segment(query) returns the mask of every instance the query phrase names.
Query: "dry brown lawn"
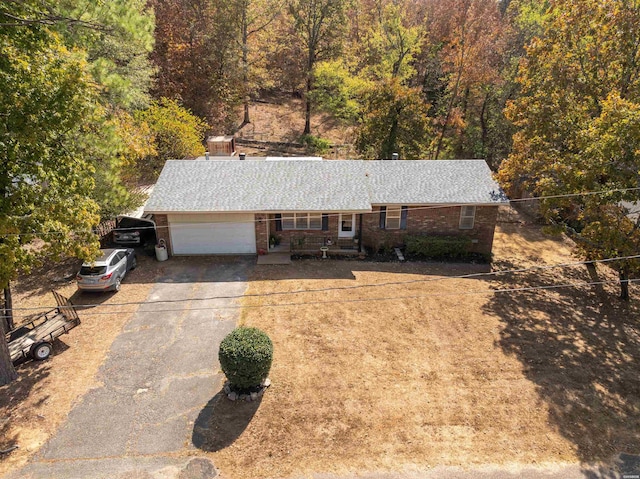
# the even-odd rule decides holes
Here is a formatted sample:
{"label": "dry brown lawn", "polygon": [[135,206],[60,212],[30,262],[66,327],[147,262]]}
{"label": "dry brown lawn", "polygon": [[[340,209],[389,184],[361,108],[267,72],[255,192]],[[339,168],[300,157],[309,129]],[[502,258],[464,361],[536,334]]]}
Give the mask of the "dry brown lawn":
{"label": "dry brown lawn", "polygon": [[[455,280],[446,277],[489,270],[487,266],[429,263],[411,264],[308,260],[257,269],[248,292],[260,294],[326,288],[331,291],[244,298],[243,324],[264,329],[274,341],[273,384],[259,404],[241,404],[219,400],[212,416],[208,450],[226,478],[295,477],[313,472],[352,473],[357,471],[422,469],[437,465],[524,464],[607,461],[615,452],[640,450],[640,386],[637,373],[640,363],[639,310],[637,298],[629,306],[617,301],[615,287],[608,288],[608,301],[602,304],[589,287],[513,293],[487,293],[488,289],[589,281],[584,267]],[[496,237],[494,270],[576,261],[571,257],[569,241],[545,237],[537,226],[510,224],[499,227]],[[376,287],[368,286],[390,282],[408,282]],[[612,274],[600,267],[603,278]]]}
{"label": "dry brown lawn", "polygon": [[[0,475],[17,468],[26,462],[46,441],[66,418],[73,405],[91,388],[99,386],[95,379],[98,369],[103,362],[111,344],[136,308],[135,306],[119,306],[111,308],[99,308],[101,315],[90,309],[80,310],[81,325],[54,343],[54,354],[49,360],[42,362],[29,361],[18,366],[19,379],[7,386],[0,388],[0,451],[16,444],[18,449],[7,455],[0,455]],[[145,299],[156,275],[162,266],[149,258],[138,255],[139,266],[136,270],[129,272],[120,292],[102,294],[78,293],[74,279],[80,264],[75,261],[68,261],[53,266],[49,265],[21,278],[12,285],[15,308],[40,308],[37,310],[16,310],[16,325],[25,320],[27,316],[55,306],[55,300],[50,292],[51,288],[71,299],[76,304],[103,304],[141,301]]]}

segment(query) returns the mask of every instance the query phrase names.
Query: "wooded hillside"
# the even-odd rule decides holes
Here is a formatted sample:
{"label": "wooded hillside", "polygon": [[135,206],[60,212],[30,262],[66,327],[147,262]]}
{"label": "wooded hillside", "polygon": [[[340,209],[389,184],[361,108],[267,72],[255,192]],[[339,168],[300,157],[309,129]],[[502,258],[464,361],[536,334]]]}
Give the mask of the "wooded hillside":
{"label": "wooded hillside", "polygon": [[342,125],[356,127],[355,145],[363,158],[387,157],[396,150],[404,158],[485,158],[495,167],[509,154],[513,129],[502,113],[507,102],[516,98],[519,89],[515,80],[524,47],[540,30],[547,2],[494,0],[185,0],[151,1],[156,14],[156,43],[152,58],[158,69],[154,95],[179,98],[187,108],[208,121],[216,134],[235,132],[238,127],[251,121],[248,105],[253,100],[275,93],[303,99],[306,119],[298,134],[312,135],[310,116],[319,112],[330,112]]}

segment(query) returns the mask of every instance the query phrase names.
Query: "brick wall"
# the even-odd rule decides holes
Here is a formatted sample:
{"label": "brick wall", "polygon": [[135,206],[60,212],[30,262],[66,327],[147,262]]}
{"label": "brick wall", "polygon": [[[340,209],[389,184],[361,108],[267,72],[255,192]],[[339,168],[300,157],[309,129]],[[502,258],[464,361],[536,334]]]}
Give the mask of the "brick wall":
{"label": "brick wall", "polygon": [[337,213],[330,213],[328,219],[328,231],[316,230],[290,230],[276,231],[275,215],[269,215],[270,222],[269,227],[270,234],[280,238],[280,244],[289,244],[292,237],[298,238],[304,236],[331,238],[334,243],[337,241],[338,235],[338,227],[339,217]]}
{"label": "brick wall", "polygon": [[[380,207],[373,207],[373,213],[366,213],[362,215],[363,226],[363,246],[376,250],[386,246],[390,247],[403,245],[405,235],[440,235],[451,236],[466,235],[477,241],[473,246],[472,251],[484,254],[491,253],[498,208],[491,206],[481,206],[476,208],[474,228],[470,230],[459,230],[460,207],[431,208],[409,207],[407,215],[407,230],[383,230],[379,229],[380,213]],[[331,213],[329,217],[329,231],[315,230],[293,230],[275,231],[275,215],[255,214],[256,248],[268,251],[269,233],[281,238],[281,243],[288,244],[292,237],[308,236],[330,238],[336,243],[338,236],[338,214]],[[155,218],[158,240],[164,239],[168,249],[169,254],[173,254],[167,215],[157,214]],[[356,221],[356,237],[358,233],[359,219],[357,214]]]}
{"label": "brick wall", "polygon": [[168,219],[166,214],[154,214],[154,220],[156,224],[157,236],[158,242],[163,238],[167,247],[167,251],[171,256],[172,250],[170,231],[168,225]]}
{"label": "brick wall", "polygon": [[273,222],[267,225],[267,221],[268,215],[264,214],[255,214],[255,230],[256,246],[256,250],[259,254],[260,250],[268,251],[269,245],[269,236],[268,231],[272,231],[276,228]]}
{"label": "brick wall", "polygon": [[363,245],[372,249],[377,250],[383,247],[391,247],[403,245],[405,235],[429,235],[452,236],[467,235],[478,242],[473,244],[472,251],[478,253],[487,254],[491,253],[498,208],[493,206],[480,206],[476,208],[474,228],[469,230],[463,230],[459,228],[460,214],[461,207],[457,206],[453,207],[433,208],[423,207],[409,207],[407,214],[407,230],[383,230],[379,229],[380,219],[380,206],[374,206],[372,214],[363,214]]}

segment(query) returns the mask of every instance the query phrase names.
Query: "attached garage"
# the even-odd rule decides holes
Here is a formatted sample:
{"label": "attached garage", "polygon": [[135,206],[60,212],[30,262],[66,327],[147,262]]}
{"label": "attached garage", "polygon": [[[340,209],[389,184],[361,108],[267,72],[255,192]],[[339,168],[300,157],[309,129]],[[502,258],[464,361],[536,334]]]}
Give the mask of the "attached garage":
{"label": "attached garage", "polygon": [[239,254],[256,254],[256,244],[254,214],[218,213],[216,214],[169,214],[167,218],[170,230],[172,250],[174,255]]}

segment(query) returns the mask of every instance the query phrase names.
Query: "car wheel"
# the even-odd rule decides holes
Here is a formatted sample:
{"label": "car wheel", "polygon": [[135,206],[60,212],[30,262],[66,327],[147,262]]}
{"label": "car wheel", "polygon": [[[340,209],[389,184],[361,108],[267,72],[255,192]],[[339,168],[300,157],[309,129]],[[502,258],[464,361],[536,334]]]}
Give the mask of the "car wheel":
{"label": "car wheel", "polygon": [[43,342],[35,345],[31,350],[31,354],[33,359],[41,361],[46,359],[50,356],[52,351],[52,347],[50,343]]}
{"label": "car wheel", "polygon": [[134,256],[132,262],[131,267],[130,269],[132,270],[136,268],[137,266],[137,259],[135,255]]}
{"label": "car wheel", "polygon": [[117,292],[120,291],[121,287],[121,277],[118,277],[114,285],[113,290]]}

